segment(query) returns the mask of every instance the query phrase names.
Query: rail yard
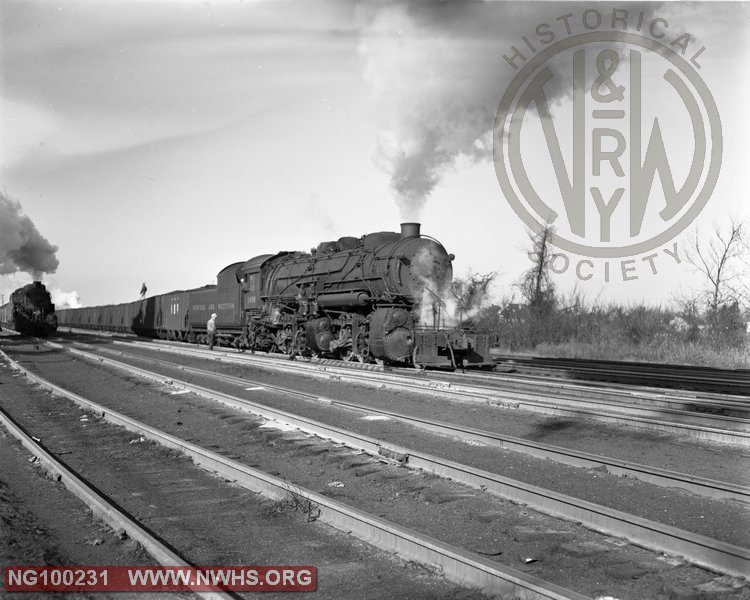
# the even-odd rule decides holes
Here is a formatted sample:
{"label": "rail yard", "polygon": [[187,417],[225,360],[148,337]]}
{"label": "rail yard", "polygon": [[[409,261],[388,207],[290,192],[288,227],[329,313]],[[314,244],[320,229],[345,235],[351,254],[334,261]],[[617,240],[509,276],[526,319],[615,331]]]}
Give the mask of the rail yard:
{"label": "rail yard", "polygon": [[[115,335],[99,336],[64,331],[46,340],[3,334],[2,407],[5,432],[1,451],[14,462],[13,477],[36,479],[34,497],[24,497],[10,479],[8,492],[33,529],[49,533],[47,551],[80,562],[81,551],[95,564],[239,564],[250,555],[256,564],[316,565],[318,569],[318,597],[469,598],[750,598],[746,577],[750,561],[748,522],[750,429],[746,396],[586,382],[502,372],[442,372],[245,352]],[[97,515],[70,544],[70,523],[82,523],[83,505],[54,511],[43,500],[45,494],[67,496],[71,489]],[[39,478],[34,469],[51,474],[52,482]],[[24,437],[22,448],[11,437]]]}
{"label": "rail yard", "polygon": [[750,67],[750,1],[610,5],[543,2],[387,1],[177,2],[37,2],[3,2],[0,47],[3,173],[0,212],[0,600],[286,599],[351,600],[750,600],[750,216],[745,191],[750,185],[750,122],[736,76]]}

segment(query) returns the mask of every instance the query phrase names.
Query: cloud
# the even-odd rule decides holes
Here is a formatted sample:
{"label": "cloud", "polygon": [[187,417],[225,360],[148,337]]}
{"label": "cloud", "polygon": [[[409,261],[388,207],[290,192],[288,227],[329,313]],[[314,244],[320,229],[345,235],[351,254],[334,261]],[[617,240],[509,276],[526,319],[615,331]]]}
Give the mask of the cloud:
{"label": "cloud", "polygon": [[0,162],[5,168],[22,161],[32,152],[44,150],[49,141],[57,136],[61,128],[61,119],[52,111],[28,103],[16,101],[0,96],[0,103],[2,114],[0,137]]}

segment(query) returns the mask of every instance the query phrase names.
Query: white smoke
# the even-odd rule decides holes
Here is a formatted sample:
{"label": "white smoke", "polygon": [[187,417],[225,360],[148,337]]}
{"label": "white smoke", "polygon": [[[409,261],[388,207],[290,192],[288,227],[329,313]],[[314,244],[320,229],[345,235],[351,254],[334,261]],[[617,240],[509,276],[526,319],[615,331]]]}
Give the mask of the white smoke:
{"label": "white smoke", "polygon": [[76,291],[66,292],[59,289],[50,290],[52,301],[55,305],[56,310],[68,308],[79,308],[82,306],[79,295]]}
{"label": "white smoke", "polygon": [[430,287],[428,282],[423,291],[420,303],[418,307],[419,315],[419,324],[423,326],[443,328],[451,328],[458,325],[458,311],[456,298],[451,295],[448,285],[437,291]]}
{"label": "white smoke", "polygon": [[426,284],[418,308],[420,325],[430,327],[453,328],[465,323],[477,315],[483,307],[481,303],[466,310],[460,310],[459,302],[449,285],[444,286],[438,292]]}
{"label": "white smoke", "polygon": [[[491,157],[491,131],[500,89],[495,76],[476,63],[477,53],[467,49],[465,38],[448,35],[444,30],[435,30],[428,23],[421,24],[409,5],[385,6],[376,13],[363,33],[359,49],[365,63],[364,77],[370,88],[379,129],[375,161],[388,174],[404,221],[418,221],[420,210],[447,168],[461,155],[476,159]],[[497,66],[496,58],[488,56],[482,59],[486,67],[490,60]]]}
{"label": "white smoke", "polygon": [[436,265],[433,254],[426,248],[422,247],[413,257],[411,263],[411,273],[419,277],[422,287],[421,298],[415,311],[419,316],[419,325],[433,327],[451,327],[457,324],[456,314],[457,303],[450,291],[451,279],[446,279],[444,268]]}
{"label": "white smoke", "polygon": [[432,252],[424,246],[410,259],[411,274],[419,279],[421,286],[418,303],[413,312],[418,317],[420,326],[449,328],[461,325],[479,313],[484,306],[488,295],[488,287],[494,278],[496,273],[489,273],[484,275],[468,273],[465,277],[450,279],[441,260],[436,261]]}
{"label": "white smoke", "polygon": [[[494,119],[503,94],[517,72],[502,57],[513,54],[511,46],[524,47],[521,36],[529,36],[533,41],[536,26],[541,22],[558,23],[558,41],[563,27],[555,19],[558,15],[575,14],[580,21],[581,5],[576,3],[515,3],[453,2],[448,1],[368,5],[361,10],[364,21],[358,50],[364,64],[363,76],[369,88],[378,129],[375,162],[387,173],[404,221],[420,221],[420,210],[445,173],[462,157],[477,161],[491,158]],[[572,79],[567,73],[553,78],[544,89],[549,102],[557,102],[571,93]],[[648,19],[660,5],[653,3],[632,3],[629,7],[632,16],[642,11]],[[548,65],[554,73],[560,67],[553,62]]]}

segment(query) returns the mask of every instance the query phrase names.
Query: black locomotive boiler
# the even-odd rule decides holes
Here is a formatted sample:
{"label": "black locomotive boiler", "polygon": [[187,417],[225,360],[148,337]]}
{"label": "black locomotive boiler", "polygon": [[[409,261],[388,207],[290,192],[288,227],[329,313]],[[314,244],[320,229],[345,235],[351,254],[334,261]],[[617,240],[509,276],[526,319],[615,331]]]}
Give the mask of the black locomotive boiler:
{"label": "black locomotive boiler", "polygon": [[39,280],[17,289],[10,294],[9,302],[0,307],[0,326],[12,329],[24,335],[45,336],[56,331],[58,326],[58,321],[50,294],[44,285]]}
{"label": "black locomotive boiler", "polygon": [[215,312],[219,339],[226,345],[298,355],[330,356],[364,362],[376,361],[424,366],[492,366],[489,354],[490,335],[440,327],[438,309],[431,323],[421,323],[420,312],[424,300],[439,307],[439,291],[447,288],[452,278],[452,256],[437,240],[421,234],[418,223],[403,223],[400,232],[379,232],[322,243],[310,252],[284,252],[257,256],[247,261],[231,264],[218,273],[216,285],[161,295],[126,304],[59,311],[61,326],[123,331],[191,342],[205,342],[207,320]]}

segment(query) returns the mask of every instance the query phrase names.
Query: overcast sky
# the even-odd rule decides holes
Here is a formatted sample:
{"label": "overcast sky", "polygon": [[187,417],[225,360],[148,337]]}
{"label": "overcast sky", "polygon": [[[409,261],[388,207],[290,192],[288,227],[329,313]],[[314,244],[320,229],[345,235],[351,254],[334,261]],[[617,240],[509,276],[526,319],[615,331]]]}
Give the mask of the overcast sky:
{"label": "overcast sky", "polygon": [[[590,3],[431,3],[321,2],[63,1],[5,0],[1,3],[0,192],[17,202],[43,238],[56,247],[57,272],[42,276],[50,288],[78,295],[84,306],[135,300],[144,281],[152,294],[205,285],[228,263],[282,250],[306,250],[324,240],[397,228],[402,218],[415,218],[456,257],[455,273],[498,271],[497,295],[509,294],[525,267],[526,230],[501,193],[491,156],[491,132],[502,95],[515,73],[502,56],[542,24],[570,11],[581,32],[581,12],[595,6],[607,15],[613,5]],[[703,227],[735,217],[750,218],[750,119],[747,114],[750,20],[749,4],[622,4],[668,20],[670,32],[691,34],[691,51],[704,46],[699,72],[716,101],[723,125],[724,153],[719,183],[698,221]],[[606,283],[597,275],[579,287],[590,298],[663,303],[681,289],[696,283],[688,268],[661,257],[658,277],[642,269],[637,281]],[[32,277],[0,259],[0,292],[6,294]],[[664,139],[670,147],[692,145],[676,121]],[[658,108],[669,104],[668,91],[655,91],[649,101]],[[572,105],[563,89],[554,101],[561,115]],[[532,135],[525,156],[539,152]],[[563,289],[571,287],[570,275],[558,280]]]}

